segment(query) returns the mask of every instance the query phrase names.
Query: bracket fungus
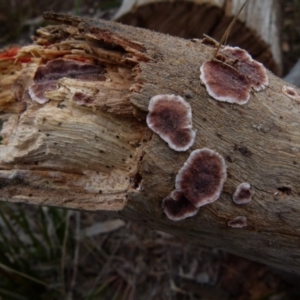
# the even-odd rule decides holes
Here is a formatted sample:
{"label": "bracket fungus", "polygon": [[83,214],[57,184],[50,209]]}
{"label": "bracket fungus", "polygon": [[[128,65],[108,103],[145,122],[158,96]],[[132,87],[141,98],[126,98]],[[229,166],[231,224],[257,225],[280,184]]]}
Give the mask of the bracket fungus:
{"label": "bracket fungus", "polygon": [[252,59],[252,57],[244,50],[238,47],[232,47],[226,46],[220,50],[215,59],[203,63],[200,68],[200,79],[204,84],[209,95],[217,100],[232,103],[236,103],[241,105],[247,103],[250,98],[250,94],[251,90],[260,91],[264,89],[269,83],[268,75],[264,66],[260,63]]}
{"label": "bracket fungus", "polygon": [[225,161],[219,153],[207,148],[194,150],[176,176],[176,181],[175,185],[177,190],[181,191],[184,195],[194,206],[198,208],[202,206],[213,202],[218,199],[223,188],[223,185],[227,177]]}
{"label": "bracket fungus", "polygon": [[40,104],[45,104],[50,100],[45,96],[45,92],[57,89],[58,88],[57,83],[58,80],[65,77],[75,79],[85,80],[89,81],[100,80],[104,79],[103,73],[106,71],[102,67],[94,64],[80,62],[72,60],[68,60],[59,58],[50,61],[44,66],[38,67],[36,71],[33,79],[34,83],[29,86],[28,92],[32,100],[36,101]]}
{"label": "bracket fungus", "polygon": [[196,208],[192,203],[188,201],[184,195],[180,192],[176,190],[172,191],[170,195],[163,199],[162,206],[165,213],[170,220],[177,221],[182,220],[186,218],[194,216],[199,210],[199,208]]}
{"label": "bracket fungus", "polygon": [[146,121],[150,129],[156,133],[166,142],[167,142],[170,148],[176,151],[186,151],[193,145],[196,133],[192,128],[192,114],[190,105],[182,97],[175,95],[158,95],[151,98],[148,106],[149,112]]}
{"label": "bracket fungus", "polygon": [[229,227],[237,228],[241,228],[246,227],[248,226],[247,221],[247,217],[243,216],[238,216],[236,217],[232,220],[227,223]]}
{"label": "bracket fungus", "polygon": [[234,194],[233,195],[233,201],[237,204],[244,204],[249,203],[252,199],[252,194],[251,187],[249,183],[243,182],[237,188]]}

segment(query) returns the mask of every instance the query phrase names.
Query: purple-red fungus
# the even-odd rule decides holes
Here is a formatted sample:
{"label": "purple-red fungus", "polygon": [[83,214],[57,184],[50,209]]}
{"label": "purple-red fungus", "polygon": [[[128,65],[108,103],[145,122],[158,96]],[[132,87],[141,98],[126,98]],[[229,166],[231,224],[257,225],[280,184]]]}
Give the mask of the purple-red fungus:
{"label": "purple-red fungus", "polygon": [[208,94],[212,97],[217,100],[231,103],[244,104],[248,102],[251,90],[259,91],[264,89],[269,83],[268,76],[266,70],[262,64],[253,60],[251,56],[244,50],[240,48],[226,46],[220,50],[215,60],[204,62],[200,68],[200,78],[206,87]]}
{"label": "purple-red fungus", "polygon": [[237,60],[240,62],[246,62],[253,59],[252,58],[251,55],[245,50],[238,47],[234,47],[226,46],[224,48],[220,49],[219,54],[221,54],[226,55],[229,60],[230,58],[233,62]]}
{"label": "purple-red fungus", "polygon": [[237,204],[244,204],[249,203],[252,199],[252,194],[251,187],[249,183],[243,182],[245,183],[241,183],[237,188],[234,194],[233,195],[233,201]]}
{"label": "purple-red fungus", "polygon": [[192,203],[188,201],[184,195],[180,192],[176,190],[172,191],[170,195],[163,199],[162,206],[164,211],[168,218],[174,221],[178,221],[193,216],[198,212],[199,208],[196,208]]}
{"label": "purple-red fungus", "polygon": [[235,228],[240,228],[247,227],[248,223],[247,225],[247,218],[244,216],[238,216],[236,217],[232,220],[227,223],[228,225],[229,226]]}
{"label": "purple-red fungus", "polygon": [[205,85],[207,90],[208,94],[215,99],[221,101],[232,103],[244,104],[247,103],[250,97],[251,86],[249,85],[246,77],[242,75],[236,70],[232,68],[225,64],[215,61],[210,61],[202,64],[201,69],[201,74],[200,78]]}
{"label": "purple-red fungus", "polygon": [[28,91],[31,98],[38,103],[43,104],[50,100],[45,96],[45,92],[57,89],[58,88],[57,83],[58,80],[65,77],[69,78],[92,81],[97,80],[104,80],[103,74],[105,71],[101,66],[85,63],[80,62],[72,60],[56,59],[49,62],[44,66],[39,67],[35,73],[33,80],[35,80],[33,84],[29,86]]}
{"label": "purple-red fungus", "polygon": [[64,77],[85,80],[93,81],[98,80],[103,80],[104,69],[101,66],[72,60],[60,59],[56,59],[50,61],[44,66],[39,67],[36,72],[34,76],[34,82],[41,82],[48,81],[57,80]]}
{"label": "purple-red fungus", "polygon": [[72,100],[77,104],[79,105],[90,106],[94,103],[95,99],[92,97],[81,92],[76,92],[73,96]]}
{"label": "purple-red fungus", "polygon": [[193,151],[176,176],[176,189],[182,192],[187,199],[196,207],[198,208],[209,203],[211,203],[218,199],[222,190],[225,181],[227,176],[225,162],[223,158],[219,153],[207,148],[204,148]]}
{"label": "purple-red fungus", "polygon": [[234,68],[241,74],[242,74],[246,77],[252,88],[256,91],[260,91],[264,89],[269,83],[269,79],[265,67],[260,63],[252,59],[249,53],[245,50],[238,47],[232,47],[226,46],[219,52],[226,56],[227,56],[226,63],[227,63]]}
{"label": "purple-red fungus", "polygon": [[282,88],[282,90],[283,94],[284,94],[290,98],[296,100],[300,100],[300,95],[296,92],[294,88],[284,85]]}
{"label": "purple-red fungus", "polygon": [[57,89],[57,85],[55,80],[51,81],[49,81],[34,83],[33,84],[29,86],[28,91],[30,98],[40,104],[44,104],[48,102],[50,100],[45,96],[45,92]]}
{"label": "purple-red fungus", "polygon": [[148,127],[156,133],[166,142],[167,142],[170,148],[177,151],[185,151],[193,145],[195,138],[195,132],[192,128],[192,114],[190,105],[181,97],[176,95],[158,95],[151,98],[148,106],[149,112],[146,119]]}

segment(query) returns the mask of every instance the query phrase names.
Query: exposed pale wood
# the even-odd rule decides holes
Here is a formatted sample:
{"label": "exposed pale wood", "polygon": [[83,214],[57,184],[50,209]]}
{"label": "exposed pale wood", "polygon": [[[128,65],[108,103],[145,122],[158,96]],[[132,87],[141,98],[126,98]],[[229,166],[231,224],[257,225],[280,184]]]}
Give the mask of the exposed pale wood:
{"label": "exposed pale wood", "polygon": [[[0,147],[0,200],[90,210],[118,210],[121,217],[145,223],[152,228],[162,230],[185,238],[196,243],[214,247],[287,270],[300,273],[300,130],[300,107],[298,102],[282,94],[282,86],[287,84],[270,73],[270,85],[266,90],[252,95],[248,104],[242,106],[219,102],[209,97],[199,78],[199,67],[203,62],[211,59],[215,49],[198,41],[194,42],[145,30],[105,21],[92,21],[48,13],[47,18],[59,20],[67,25],[47,27],[39,30],[36,44],[21,48],[16,58],[0,60],[1,77],[0,106],[2,112],[1,119],[5,120],[1,134],[4,138]],[[161,202],[174,188],[176,174],[191,152],[180,153],[173,151],[156,135],[147,128],[145,121],[149,99],[156,94],[180,94],[191,104],[193,113],[193,126],[197,131],[196,140],[191,150],[207,147],[220,153],[226,160],[228,177],[219,200],[201,208],[197,215],[180,222],[170,222],[162,211]],[[47,92],[48,103],[40,105],[30,99],[26,90],[36,67],[58,56],[100,63],[106,71],[104,81],[93,82],[64,78],[59,80],[60,89]],[[239,207],[233,203],[232,196],[237,186],[244,181],[250,183],[255,192],[252,202]],[[227,223],[237,216],[247,216],[248,227],[240,229],[228,227]],[[79,106],[72,96],[79,90],[90,96],[94,102]],[[13,87],[19,102],[15,101],[9,85],[16,80]]]}
{"label": "exposed pale wood", "polygon": [[[202,38],[204,33],[218,40],[219,40],[235,14],[246,0],[135,0],[123,0],[122,4],[115,17],[116,20],[125,24],[132,25],[186,38]],[[282,60],[281,55],[280,34],[281,30],[280,21],[280,3],[276,0],[251,0],[243,10],[233,28],[230,36],[228,40],[228,44],[238,46],[248,50],[252,54],[254,58],[265,64],[268,68],[276,74],[281,74],[281,66]]]}

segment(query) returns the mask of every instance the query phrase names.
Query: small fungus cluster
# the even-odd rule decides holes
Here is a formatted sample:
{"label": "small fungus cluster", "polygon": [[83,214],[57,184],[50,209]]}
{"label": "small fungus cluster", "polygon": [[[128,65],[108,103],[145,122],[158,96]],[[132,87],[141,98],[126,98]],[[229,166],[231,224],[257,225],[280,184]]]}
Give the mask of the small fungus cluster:
{"label": "small fungus cluster", "polygon": [[226,173],[226,167],[224,159],[219,153],[207,148],[199,149],[192,152],[187,160],[177,174],[175,183],[176,189],[182,191],[185,196],[194,206],[198,208],[202,206],[213,202],[218,199],[227,176]]}
{"label": "small fungus cluster", "polygon": [[248,203],[252,200],[252,196],[251,187],[249,183],[243,182],[245,183],[241,183],[237,188],[234,194],[233,195],[233,200],[236,204],[241,205],[239,204],[244,204]]}
{"label": "small fungus cluster", "polygon": [[228,226],[235,228],[240,228],[247,227],[248,223],[247,225],[247,217],[243,216],[238,216],[236,217],[232,220],[228,222]]}
{"label": "small fungus cluster", "polygon": [[241,105],[247,103],[250,97],[251,90],[260,91],[270,84],[266,70],[262,64],[252,59],[252,57],[244,50],[238,47],[232,47],[226,46],[220,50],[215,59],[203,63],[200,68],[200,78],[206,87],[208,94],[215,99],[221,101],[232,103],[236,103]]}
{"label": "small fungus cluster", "polygon": [[[226,166],[224,159],[219,153],[207,148],[193,150],[190,155],[178,173],[175,180],[175,188],[162,202],[163,209],[168,218],[174,221],[178,221],[193,216],[198,212],[200,207],[212,203],[218,199],[222,191],[224,183],[227,177]],[[216,60],[204,63],[201,67],[201,79],[206,86],[208,93],[217,100],[233,103],[244,104],[249,100],[251,90],[260,91],[268,85],[268,76],[263,65],[253,60],[247,52],[237,47],[224,47],[220,52]],[[186,151],[193,145],[196,133],[192,128],[192,114],[190,105],[181,97],[176,95],[158,95],[151,98],[148,106],[147,125],[165,141],[174,151]],[[241,183],[233,195],[233,201],[237,204],[249,203],[252,197],[251,186],[247,183]],[[240,216],[228,222],[228,226],[239,228],[247,226],[247,218]]]}
{"label": "small fungus cluster", "polygon": [[198,212],[199,208],[197,208],[189,201],[187,199],[182,192],[175,190],[176,191],[172,191],[170,195],[163,199],[162,206],[165,213],[170,220],[177,221],[193,216]]}
{"label": "small fungus cluster", "polygon": [[282,88],[282,93],[289,97],[289,98],[300,101],[300,95],[296,92],[294,88],[284,85]]}
{"label": "small fungus cluster", "polygon": [[175,184],[176,190],[163,200],[163,208],[167,216],[172,220],[181,220],[191,216],[195,215],[200,207],[213,202],[219,198],[225,181],[227,176],[225,162],[223,158],[219,153],[207,148],[194,150],[176,176]]}
{"label": "small fungus cluster", "polygon": [[176,95],[158,95],[151,98],[148,106],[149,112],[146,121],[148,126],[166,142],[167,142],[170,148],[176,151],[186,151],[193,145],[196,133],[192,128],[192,114],[190,105],[181,97]]}
{"label": "small fungus cluster", "polygon": [[100,66],[76,61],[72,60],[60,59],[56,59],[49,62],[44,66],[39,67],[36,72],[33,79],[34,83],[29,86],[28,91],[31,99],[41,104],[46,104],[49,100],[45,95],[45,92],[57,89],[58,88],[57,83],[58,80],[64,77],[76,79],[93,81],[96,80],[103,80],[104,69]]}

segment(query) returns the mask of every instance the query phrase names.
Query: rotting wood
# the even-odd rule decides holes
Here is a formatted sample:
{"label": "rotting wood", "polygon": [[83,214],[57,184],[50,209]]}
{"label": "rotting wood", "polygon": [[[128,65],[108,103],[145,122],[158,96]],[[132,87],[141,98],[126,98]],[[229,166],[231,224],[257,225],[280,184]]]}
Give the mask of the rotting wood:
{"label": "rotting wood", "polygon": [[[222,35],[235,15],[246,0],[134,0],[123,0],[121,6],[114,19],[121,23],[149,29],[164,33],[189,39],[194,38],[202,38],[204,33],[220,41]],[[269,69],[277,75],[281,74],[281,66],[282,62],[280,36],[281,29],[280,22],[280,1],[274,0],[250,0],[243,10],[233,27],[227,43],[233,46],[239,46],[245,49],[257,60],[263,63]]]}
{"label": "rotting wood", "polygon": [[[300,230],[298,214],[300,207],[300,163],[299,102],[292,99],[282,93],[282,86],[288,84],[269,72],[270,83],[268,88],[251,96],[250,101],[243,106],[219,102],[209,97],[199,78],[199,67],[205,61],[212,59],[215,48],[198,41],[190,41],[111,22],[90,20],[47,12],[46,18],[58,21],[66,25],[48,26],[39,30],[33,45],[7,51],[0,55],[0,100],[1,118],[4,122],[1,134],[3,139],[0,148],[0,197],[2,201],[19,202],[95,211],[102,210],[118,211],[120,217],[144,223],[152,228],[168,232],[199,244],[213,247],[293,272],[300,273]],[[190,151],[206,147],[215,150],[225,158],[227,166],[227,178],[220,199],[213,203],[202,207],[197,215],[179,222],[169,221],[160,207],[163,200],[174,188],[176,174],[189,156]],[[155,134],[148,129],[145,122],[149,99],[158,94],[176,94],[185,98],[192,107],[194,128],[197,132],[195,143],[189,151],[181,153],[173,151]],[[32,101],[26,88],[32,83],[35,69],[56,58],[60,58],[100,65],[105,72],[102,80],[94,81],[66,78],[58,78],[58,89],[45,92],[50,101],[42,105]],[[236,206],[232,200],[233,193],[241,182],[248,182],[255,193],[250,204]],[[226,224],[238,216],[247,217],[247,228],[231,228]]]}

